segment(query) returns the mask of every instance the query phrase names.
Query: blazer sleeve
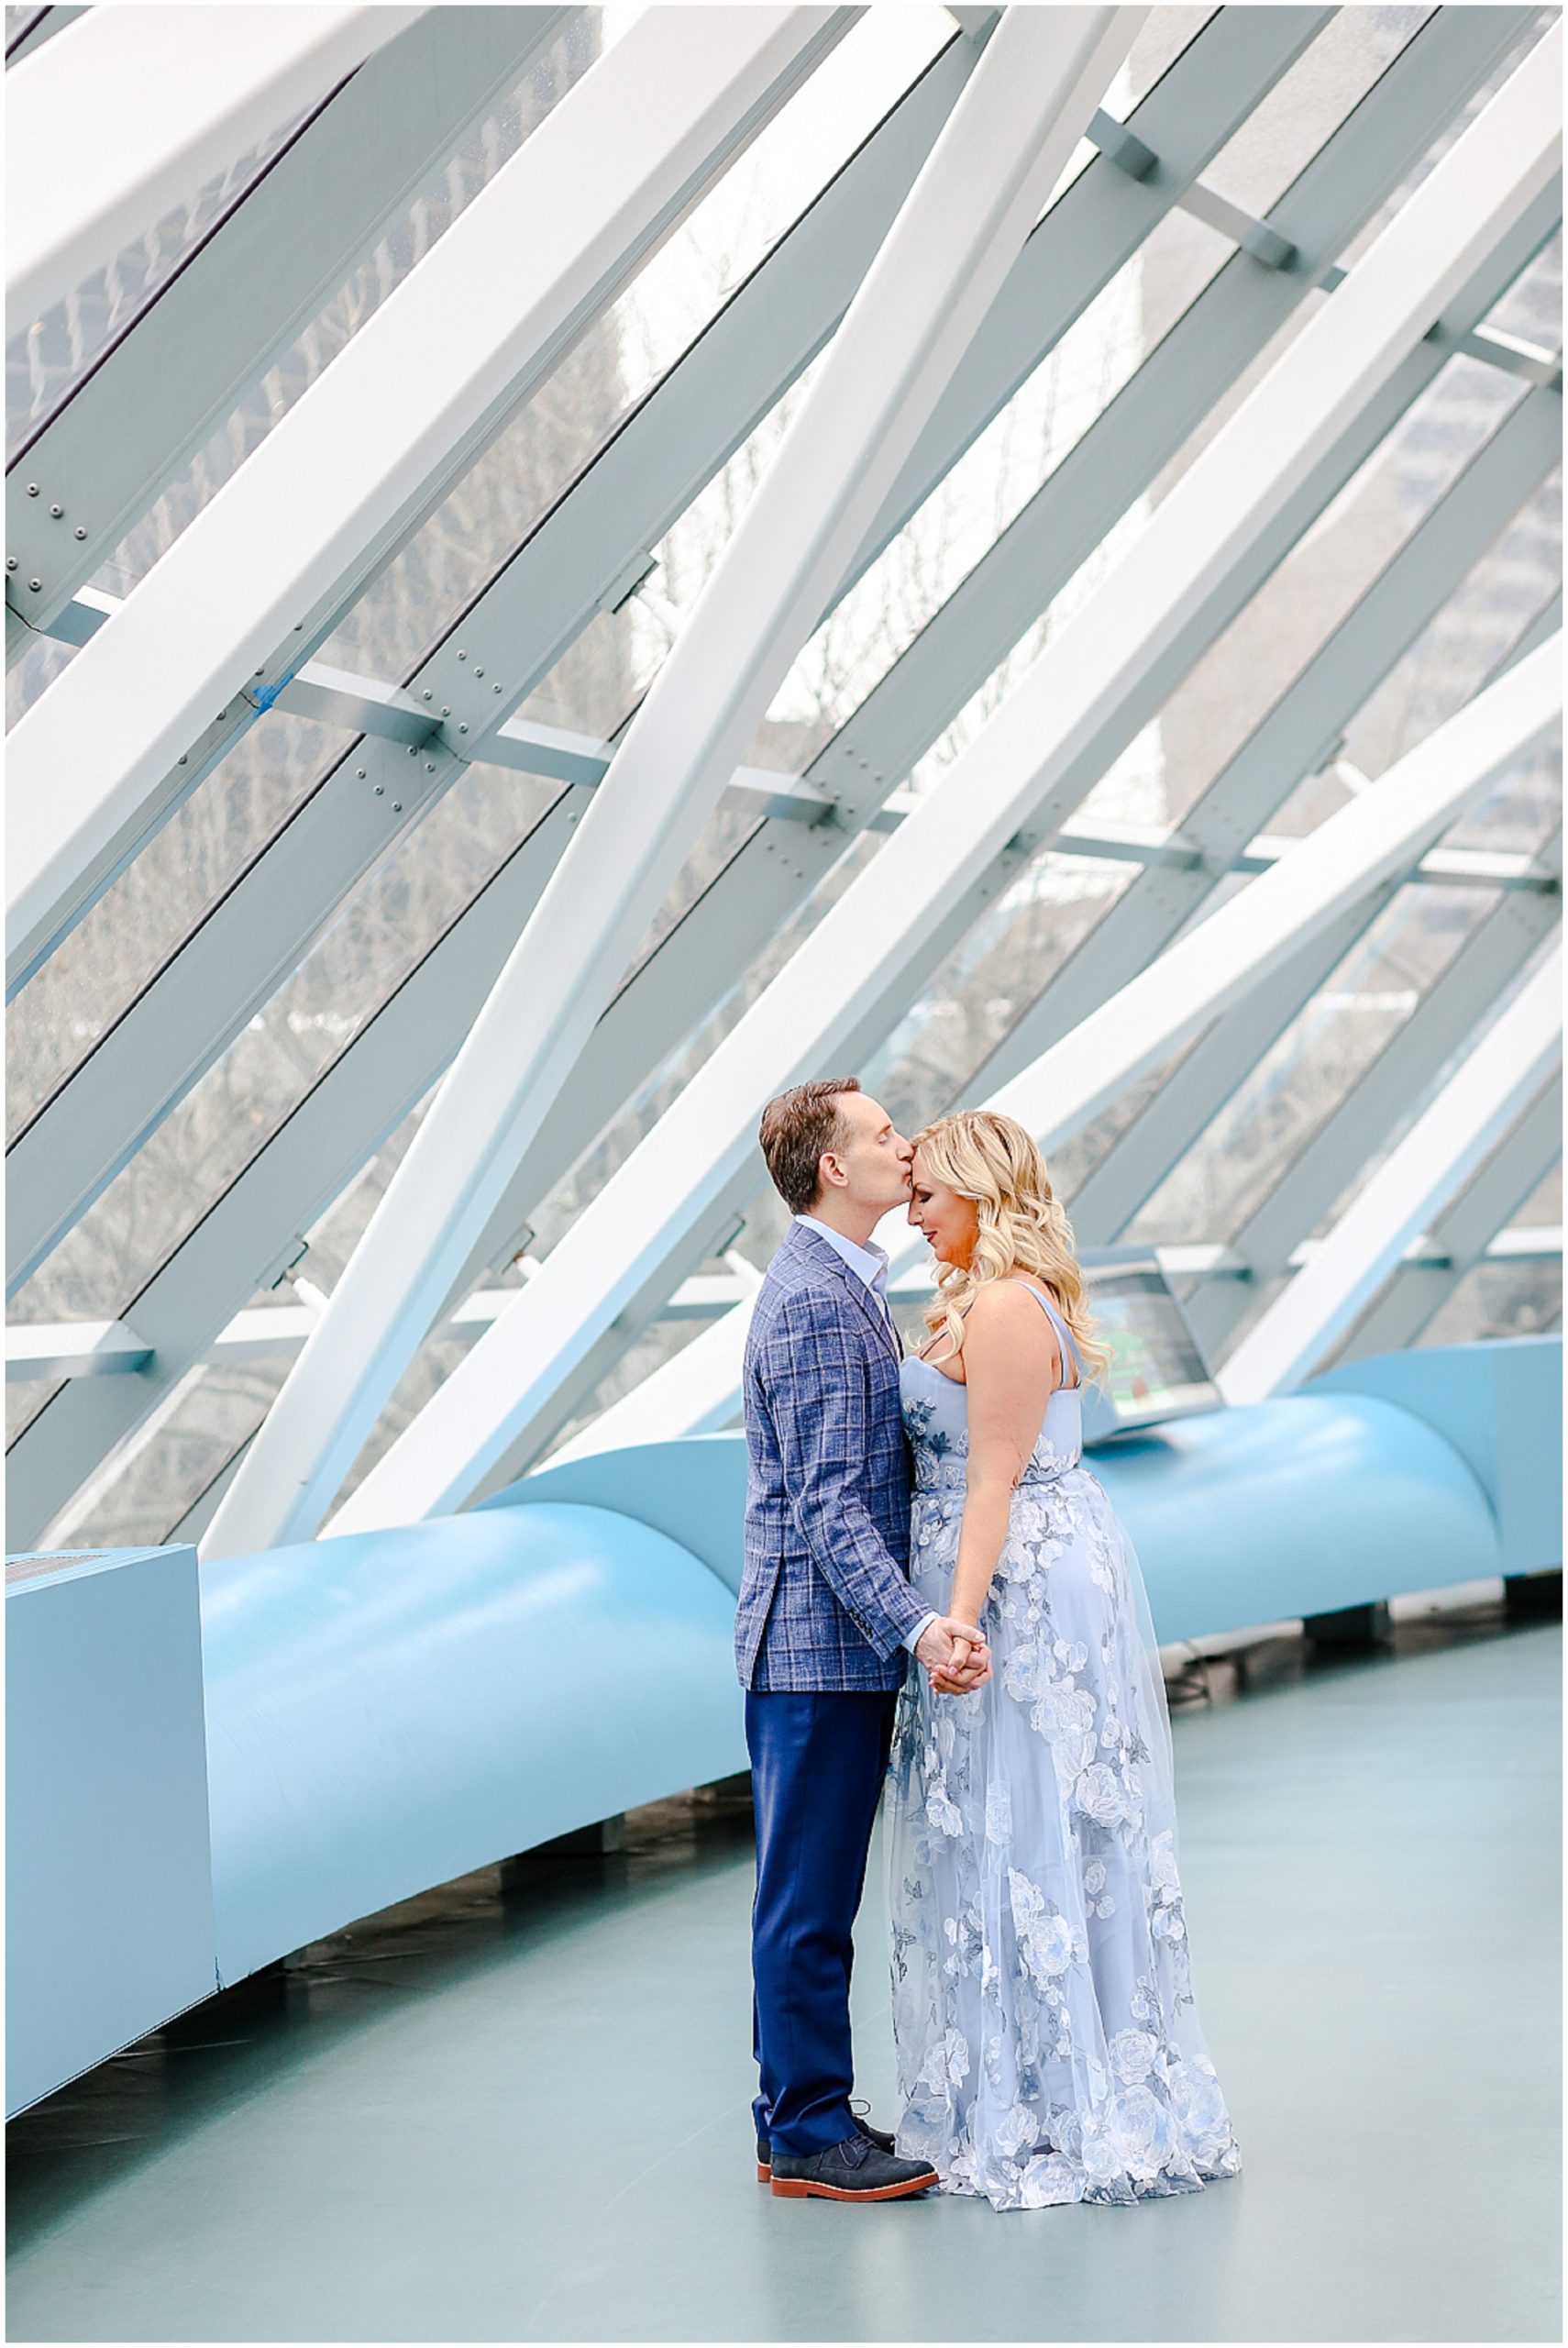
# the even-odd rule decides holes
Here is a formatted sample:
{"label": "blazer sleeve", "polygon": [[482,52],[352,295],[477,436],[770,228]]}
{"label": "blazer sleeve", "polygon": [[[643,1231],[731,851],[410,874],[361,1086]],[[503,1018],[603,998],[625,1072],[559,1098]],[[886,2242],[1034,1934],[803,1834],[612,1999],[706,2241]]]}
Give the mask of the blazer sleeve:
{"label": "blazer sleeve", "polygon": [[869,1513],[864,1499],[870,1440],[869,1381],[863,1344],[845,1324],[843,1309],[833,1297],[809,1290],[788,1301],[761,1352],[757,1368],[779,1450],[784,1484],[798,1527],[826,1582],[879,1657],[889,1658],[932,1611],[914,1593]]}

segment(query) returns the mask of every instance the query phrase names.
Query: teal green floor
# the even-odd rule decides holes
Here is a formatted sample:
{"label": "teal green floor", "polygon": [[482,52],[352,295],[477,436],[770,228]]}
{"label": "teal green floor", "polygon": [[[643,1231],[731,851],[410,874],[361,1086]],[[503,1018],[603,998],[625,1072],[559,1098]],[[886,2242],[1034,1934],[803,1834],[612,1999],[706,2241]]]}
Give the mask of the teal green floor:
{"label": "teal green floor", "polygon": [[[542,1864],[506,1895],[488,1870],[319,1945],[301,1969],[241,1987],[54,2097],[10,2128],[9,2339],[20,2341],[1546,2341],[1558,2339],[1559,1626],[1522,1627],[1485,1612],[1449,1627],[1406,1625],[1395,1654],[1306,1668],[1297,1640],[1258,1650],[1240,1694],[1176,1715],[1182,1850],[1199,2008],[1243,2151],[1244,2173],[1196,2195],[1136,2206],[1007,2213],[949,2198],[863,2209],[775,2200],[754,2183],[748,2138],[750,1847],[745,1810],[668,1804],[641,1814],[624,1858]],[[856,2010],[862,2089],[888,2120],[893,2094],[878,1888],[863,1915]]]}

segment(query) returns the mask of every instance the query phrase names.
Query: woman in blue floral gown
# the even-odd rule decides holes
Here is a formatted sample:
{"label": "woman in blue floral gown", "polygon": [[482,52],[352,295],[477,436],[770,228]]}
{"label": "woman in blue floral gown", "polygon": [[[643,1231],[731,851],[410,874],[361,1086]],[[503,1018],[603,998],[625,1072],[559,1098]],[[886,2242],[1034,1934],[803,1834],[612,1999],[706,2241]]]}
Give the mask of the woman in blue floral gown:
{"label": "woman in blue floral gown", "polygon": [[945,1118],[916,1137],[911,1213],[940,1260],[930,1346],[902,1365],[902,1401],[915,1464],[911,1579],[929,1604],[982,1631],[991,1668],[979,1685],[911,1672],[899,1704],[884,1815],[893,1939],[893,2014],[903,2110],[896,2150],[936,2165],[944,2192],[984,2196],[998,2209],[1135,2200],[1196,2189],[1239,2170],[1241,2159],[1194,2003],[1177,1856],[1170,1728],[1154,1634],[1138,1560],[1104,1489],[1081,1458],[1081,1379],[1109,1357],[1092,1335],[1070,1229],[1032,1136],[1009,1118],[979,1111]]}

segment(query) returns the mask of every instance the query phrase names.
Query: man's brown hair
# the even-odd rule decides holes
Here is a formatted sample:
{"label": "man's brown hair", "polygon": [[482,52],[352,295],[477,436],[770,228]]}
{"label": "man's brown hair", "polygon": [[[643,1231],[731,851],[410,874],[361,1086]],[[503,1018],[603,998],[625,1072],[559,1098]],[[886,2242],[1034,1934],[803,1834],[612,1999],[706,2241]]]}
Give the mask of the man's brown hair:
{"label": "man's brown hair", "polygon": [[861,1091],[857,1076],[801,1084],[768,1102],[760,1122],[759,1143],[774,1184],[791,1213],[806,1213],[817,1200],[819,1190],[819,1160],[824,1152],[845,1147],[850,1133],[838,1105],[839,1096]]}

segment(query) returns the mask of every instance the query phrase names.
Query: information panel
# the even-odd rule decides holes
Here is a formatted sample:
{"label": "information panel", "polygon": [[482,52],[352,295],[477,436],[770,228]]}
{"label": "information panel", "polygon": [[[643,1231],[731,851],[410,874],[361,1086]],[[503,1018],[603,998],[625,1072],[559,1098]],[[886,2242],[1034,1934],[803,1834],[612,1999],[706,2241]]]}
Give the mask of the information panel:
{"label": "information panel", "polygon": [[1086,1442],[1196,1412],[1223,1408],[1223,1401],[1181,1305],[1154,1255],[1131,1257],[1107,1251],[1099,1258],[1087,1249],[1081,1259],[1089,1285],[1089,1301],[1099,1335],[1111,1348],[1112,1359],[1100,1382],[1086,1389],[1084,1412]]}

